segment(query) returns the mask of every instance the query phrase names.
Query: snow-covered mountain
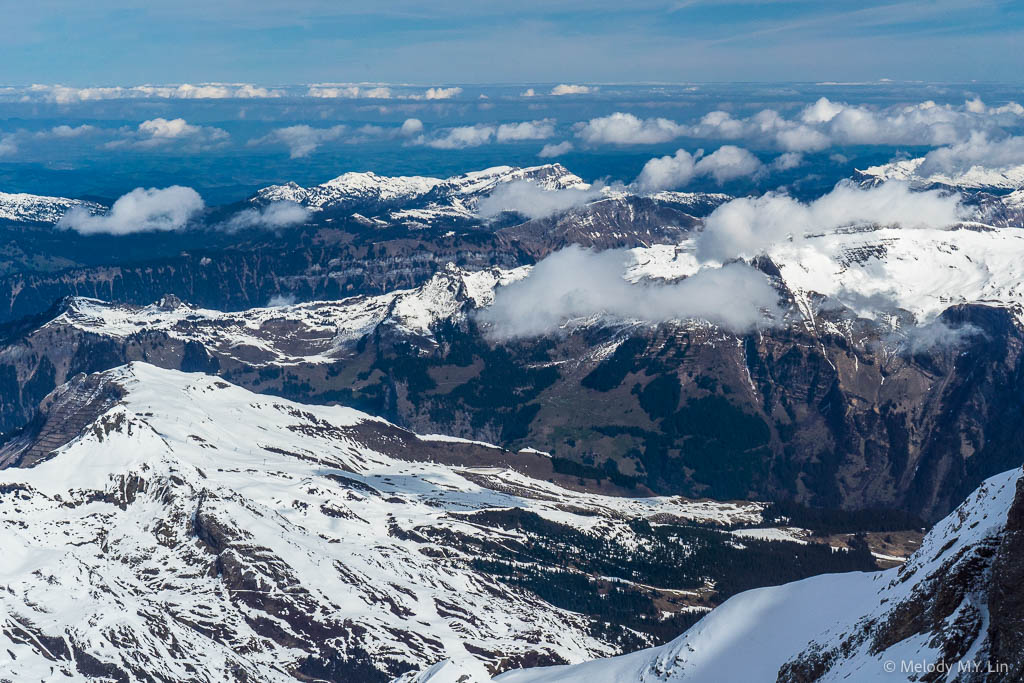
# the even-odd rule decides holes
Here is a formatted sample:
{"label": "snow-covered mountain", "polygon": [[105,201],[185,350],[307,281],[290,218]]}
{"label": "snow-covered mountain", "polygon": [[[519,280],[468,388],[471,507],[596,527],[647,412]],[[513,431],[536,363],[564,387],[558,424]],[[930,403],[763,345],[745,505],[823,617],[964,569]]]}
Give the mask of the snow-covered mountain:
{"label": "snow-covered mountain", "polygon": [[865,185],[877,185],[889,180],[899,180],[920,188],[939,186],[972,190],[984,189],[1015,190],[1024,187],[1024,165],[993,168],[977,164],[959,172],[928,172],[924,156],[919,158],[895,160],[885,164],[871,167],[857,171],[857,178]]}
{"label": "snow-covered mountain", "polygon": [[[443,437],[421,437],[349,408],[308,406],[254,394],[213,377],[133,363],[103,373],[79,376],[44,400],[39,420],[0,448],[3,477],[0,534],[3,538],[0,649],[9,656],[1,671],[12,680],[80,680],[86,677],[170,680],[377,680],[446,659],[474,662],[491,673],[520,666],[579,661],[616,652],[615,629],[595,630],[586,610],[558,607],[498,569],[515,566],[521,577],[552,570],[541,550],[549,545],[573,556],[573,537],[600,544],[599,562],[637,562],[652,543],[673,542],[680,548],[672,567],[708,543],[707,529],[685,542],[681,524],[757,526],[763,505],[662,498],[622,498],[579,492],[555,483],[549,457]],[[561,568],[558,581],[605,582],[578,569]],[[687,591],[670,591],[662,609],[688,610]],[[646,519],[677,530],[664,542],[644,531]],[[722,531],[719,543],[731,553],[754,552],[733,547],[732,535]]]}
{"label": "snow-covered mountain", "polygon": [[70,208],[79,207],[96,214],[106,208],[96,203],[60,197],[43,196],[23,193],[12,193],[0,192],[0,220],[19,222],[48,223],[56,223]]}
{"label": "snow-covered mountain", "polygon": [[524,277],[529,269],[464,271],[452,265],[420,287],[393,291],[383,295],[350,297],[339,301],[320,301],[228,312],[197,308],[170,295],[147,307],[118,304],[80,297],[69,299],[62,313],[45,325],[50,329],[71,328],[109,338],[122,340],[141,335],[162,335],[185,342],[197,342],[224,357],[251,364],[266,365],[314,364],[332,362],[346,346],[385,324],[401,333],[430,339],[439,322],[460,322],[471,310],[492,304],[496,287]]}
{"label": "snow-covered mountain", "polygon": [[[890,680],[1001,681],[1018,680],[1024,659],[1020,606],[1020,583],[1024,544],[1024,487],[1020,468],[988,479],[966,501],[928,533],[920,549],[903,566],[883,572],[827,575],[739,594],[712,611],[693,627],[667,645],[614,658],[576,665],[511,671],[493,679],[502,683],[640,683],[746,681],[861,681]],[[402,680],[435,683],[489,680],[457,662],[448,662]]]}
{"label": "snow-covered mountain", "polygon": [[472,220],[476,218],[476,207],[480,199],[494,191],[501,184],[524,180],[551,191],[573,188],[584,189],[589,187],[583,180],[558,163],[524,168],[500,166],[450,177],[446,179],[416,176],[386,177],[370,172],[350,172],[322,184],[307,188],[291,183],[263,188],[251,199],[252,203],[260,205],[283,200],[299,203],[316,212],[352,212],[370,224],[376,222],[382,225],[397,223],[413,226],[425,226],[441,221]]}

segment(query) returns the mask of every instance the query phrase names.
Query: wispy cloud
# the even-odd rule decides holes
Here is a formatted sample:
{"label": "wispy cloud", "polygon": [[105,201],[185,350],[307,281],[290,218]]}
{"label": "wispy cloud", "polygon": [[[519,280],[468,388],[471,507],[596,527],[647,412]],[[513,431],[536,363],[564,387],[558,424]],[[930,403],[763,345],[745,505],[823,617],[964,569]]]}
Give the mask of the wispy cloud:
{"label": "wispy cloud", "polygon": [[477,215],[486,219],[492,218],[504,212],[514,212],[532,219],[550,216],[590,202],[600,198],[602,194],[600,187],[596,185],[586,189],[578,188],[569,188],[557,190],[547,189],[527,180],[521,180],[501,184],[489,195],[481,200],[477,207]]}

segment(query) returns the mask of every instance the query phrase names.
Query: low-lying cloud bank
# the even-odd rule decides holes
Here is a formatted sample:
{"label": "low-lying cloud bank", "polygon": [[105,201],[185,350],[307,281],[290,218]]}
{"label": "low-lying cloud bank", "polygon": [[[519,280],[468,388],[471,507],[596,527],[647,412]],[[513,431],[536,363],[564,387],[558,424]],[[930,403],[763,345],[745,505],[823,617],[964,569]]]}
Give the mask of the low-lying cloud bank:
{"label": "low-lying cloud bank", "polygon": [[889,182],[870,188],[862,188],[849,182],[842,182],[827,194],[809,203],[800,202],[786,195],[771,193],[755,198],[738,198],[718,207],[706,220],[704,228],[696,242],[698,259],[704,262],[725,262],[734,258],[749,258],[763,252],[773,244],[789,239],[801,239],[805,234],[858,224],[898,225],[904,228],[945,228],[966,218],[960,196],[936,191],[914,192],[905,183]]}
{"label": "low-lying cloud bank", "polygon": [[476,210],[478,216],[485,219],[491,219],[505,212],[514,212],[532,219],[541,218],[557,214],[598,199],[602,196],[601,188],[596,185],[586,189],[578,188],[568,188],[557,190],[548,190],[528,180],[519,180],[501,184],[489,195],[480,200]]}
{"label": "low-lying cloud bank", "polygon": [[610,250],[597,253],[573,246],[552,254],[538,263],[527,278],[497,289],[493,304],[477,314],[490,337],[502,340],[556,333],[565,329],[568,321],[601,316],[607,320],[638,321],[654,324],[669,320],[701,319],[741,334],[765,323],[769,316],[778,313],[778,295],[764,274],[744,264],[733,263],[720,268],[706,268],[681,281],[671,283],[646,281],[633,284],[623,277],[633,258],[629,250]]}
{"label": "low-lying cloud bank", "polygon": [[205,206],[204,201],[196,191],[191,188],[180,186],[171,186],[163,189],[151,188],[137,188],[119,198],[106,214],[93,215],[81,207],[76,207],[67,212],[57,223],[58,227],[77,231],[82,234],[107,234],[120,235],[150,231],[170,231],[183,229]]}

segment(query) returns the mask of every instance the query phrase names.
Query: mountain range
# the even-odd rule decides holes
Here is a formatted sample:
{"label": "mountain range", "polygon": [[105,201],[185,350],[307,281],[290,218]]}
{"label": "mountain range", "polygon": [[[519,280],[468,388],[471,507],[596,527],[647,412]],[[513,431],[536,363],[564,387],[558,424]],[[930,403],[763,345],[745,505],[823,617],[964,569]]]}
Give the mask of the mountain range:
{"label": "mountain range", "polygon": [[[766,283],[774,301],[752,325],[734,327],[684,315],[648,316],[595,309],[538,334],[501,332],[502,299],[535,277],[559,253],[612,256],[640,297],[698,278],[706,226],[737,197],[711,193],[641,192],[633,186],[588,184],[562,166],[498,167],[445,179],[348,173],[315,187],[275,184],[236,204],[205,208],[180,230],[84,236],[58,222],[71,209],[102,215],[112,201],[0,194],[0,531],[4,538],[0,679],[431,681],[874,680],[892,662],[944,663],[963,681],[997,681],[1020,669],[1019,564],[1024,312],[1021,188],[1012,174],[922,175],[923,159],[858,171],[849,188],[895,181],[938,197],[960,194],[960,220],[944,229],[854,221],[776,240],[741,261]],[[285,201],[305,217],[291,225],[241,225],[233,216],[258,215]],[[896,671],[896,679],[940,680],[935,671]],[[742,292],[715,292],[725,307],[742,305]],[[589,286],[583,269],[560,275]]]}

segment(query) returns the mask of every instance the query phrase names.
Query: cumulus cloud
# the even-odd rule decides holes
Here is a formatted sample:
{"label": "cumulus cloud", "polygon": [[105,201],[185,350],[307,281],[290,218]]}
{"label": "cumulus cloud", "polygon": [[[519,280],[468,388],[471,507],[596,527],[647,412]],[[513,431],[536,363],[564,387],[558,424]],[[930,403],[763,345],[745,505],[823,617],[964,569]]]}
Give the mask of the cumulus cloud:
{"label": "cumulus cloud", "polygon": [[205,206],[199,194],[191,188],[180,186],[171,186],[163,189],[151,188],[137,188],[119,198],[106,214],[93,215],[81,207],[76,207],[67,212],[58,223],[58,227],[74,230],[82,234],[98,234],[102,233],[118,235],[149,231],[170,231],[183,229]]}
{"label": "cumulus cloud", "polygon": [[[696,158],[684,149],[678,149],[674,155],[668,155],[651,159],[646,163],[634,183],[641,191],[650,192],[681,187],[689,183],[695,175]],[[698,156],[702,153],[698,150]]]}
{"label": "cumulus cloud", "polygon": [[538,154],[539,157],[544,158],[552,158],[561,156],[573,150],[573,144],[569,141],[561,141],[563,142],[544,145]]}
{"label": "cumulus cloud", "polygon": [[520,180],[500,184],[491,194],[481,200],[477,207],[477,215],[485,219],[490,219],[506,211],[518,213],[532,219],[545,217],[566,211],[577,206],[581,206],[602,196],[600,188],[595,186],[586,189],[578,188],[569,188],[557,190],[546,189],[528,180]]}
{"label": "cumulus cloud", "polygon": [[731,259],[753,257],[774,244],[787,239],[800,239],[807,233],[858,224],[898,225],[904,228],[945,228],[960,221],[964,216],[959,195],[946,195],[937,191],[913,192],[904,183],[890,182],[871,188],[861,188],[847,181],[838,185],[829,193],[809,203],[802,203],[786,195],[771,193],[755,198],[739,198],[722,205],[709,215],[696,243],[698,257],[702,262],[709,261],[725,262]]}
{"label": "cumulus cloud", "polygon": [[273,229],[286,227],[303,223],[309,218],[309,211],[306,207],[290,201],[277,201],[260,208],[248,208],[234,215],[223,226],[230,231],[248,228],[269,228]]}
{"label": "cumulus cloud", "polygon": [[664,118],[641,119],[630,113],[617,112],[607,116],[594,118],[586,122],[575,125],[576,135],[588,145],[609,144],[653,144],[666,142],[686,134],[686,127]]}
{"label": "cumulus cloud", "polygon": [[522,97],[536,97],[536,92],[534,88],[528,88],[519,95]]}
{"label": "cumulus cloud", "polygon": [[720,184],[737,178],[757,175],[765,170],[759,159],[747,150],[730,145],[724,145],[715,152],[707,156],[703,156],[703,150],[699,150],[693,155],[681,148],[673,155],[654,158],[647,162],[634,182],[635,186],[642,191],[649,192],[682,187],[698,176],[711,176]]}
{"label": "cumulus cloud", "polygon": [[463,92],[462,87],[450,87],[446,88],[440,87],[432,87],[425,92],[423,98],[429,100],[438,100],[454,98]]}
{"label": "cumulus cloud", "polygon": [[744,264],[733,263],[720,268],[706,268],[679,282],[630,282],[623,277],[634,256],[627,250],[609,250],[596,253],[572,246],[552,254],[538,263],[526,279],[496,289],[494,304],[477,314],[488,334],[498,340],[555,333],[570,327],[573,320],[588,319],[598,316],[610,321],[637,321],[654,324],[670,320],[702,319],[734,332],[744,332],[766,322],[766,317],[778,313],[778,296],[765,275]]}
{"label": "cumulus cloud", "polygon": [[422,133],[424,129],[424,126],[421,120],[416,118],[409,118],[405,120],[400,128],[400,134],[407,137],[417,135]]}
{"label": "cumulus cloud", "polygon": [[713,153],[700,159],[695,166],[695,170],[698,174],[711,176],[720,184],[737,178],[754,175],[762,171],[763,166],[759,159],[747,150],[742,148],[730,145],[724,145]]}
{"label": "cumulus cloud", "polygon": [[556,96],[584,94],[589,94],[598,90],[596,88],[583,85],[563,84],[559,84],[552,88],[550,94]]}
{"label": "cumulus cloud", "polygon": [[497,127],[496,138],[498,142],[506,142],[547,139],[554,135],[554,119],[544,119],[514,123],[502,124]]}

